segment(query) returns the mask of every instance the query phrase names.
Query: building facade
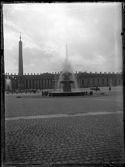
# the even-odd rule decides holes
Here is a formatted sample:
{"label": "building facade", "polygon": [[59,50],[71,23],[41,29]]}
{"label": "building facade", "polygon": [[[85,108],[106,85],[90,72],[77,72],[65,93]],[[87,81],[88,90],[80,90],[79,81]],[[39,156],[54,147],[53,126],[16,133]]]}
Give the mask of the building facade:
{"label": "building facade", "polygon": [[[56,89],[56,84],[57,84],[60,73],[45,73],[41,74],[27,74],[21,75],[11,74],[7,74],[6,73],[5,78],[9,78],[11,81],[11,86],[13,91],[20,90],[35,90],[52,89]],[[78,87],[80,88],[97,87],[115,86],[123,85],[122,84],[123,80],[122,79],[122,74],[120,73],[84,73],[78,72],[80,73],[75,73],[76,78],[78,83]]]}

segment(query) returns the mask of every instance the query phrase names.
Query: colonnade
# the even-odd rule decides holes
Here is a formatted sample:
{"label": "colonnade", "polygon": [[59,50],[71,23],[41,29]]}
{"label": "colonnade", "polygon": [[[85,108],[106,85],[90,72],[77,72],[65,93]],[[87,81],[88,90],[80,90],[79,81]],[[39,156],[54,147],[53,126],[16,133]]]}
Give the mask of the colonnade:
{"label": "colonnade", "polygon": [[[37,75],[25,75],[21,76],[17,75],[12,75],[14,74],[8,75],[9,74],[5,75],[5,78],[10,78],[12,87],[13,90],[17,90],[20,89],[25,90],[34,89],[36,90],[41,89],[39,90],[48,89],[54,89],[59,77],[59,73],[58,75],[51,74]],[[109,85],[114,86],[122,85],[122,75],[120,74],[94,74],[86,73],[88,74],[83,73],[79,73],[75,75],[78,85],[79,88],[89,87],[93,87],[98,86],[98,87],[109,86]]]}

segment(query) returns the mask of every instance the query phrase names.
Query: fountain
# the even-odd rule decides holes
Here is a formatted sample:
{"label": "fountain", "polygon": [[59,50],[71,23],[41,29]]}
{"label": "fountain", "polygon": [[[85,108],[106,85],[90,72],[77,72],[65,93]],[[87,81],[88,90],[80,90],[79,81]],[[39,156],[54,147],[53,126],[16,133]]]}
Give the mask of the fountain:
{"label": "fountain", "polygon": [[66,57],[64,63],[62,72],[60,74],[57,84],[55,91],[49,93],[49,96],[78,96],[83,95],[83,92],[80,91],[78,87],[77,81],[72,69],[71,65],[68,58],[68,54],[67,45],[66,46]]}

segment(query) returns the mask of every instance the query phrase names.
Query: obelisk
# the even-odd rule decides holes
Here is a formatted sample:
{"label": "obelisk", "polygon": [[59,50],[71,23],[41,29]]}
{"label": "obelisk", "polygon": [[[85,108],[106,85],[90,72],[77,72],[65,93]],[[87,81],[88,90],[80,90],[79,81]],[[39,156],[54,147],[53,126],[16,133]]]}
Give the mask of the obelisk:
{"label": "obelisk", "polygon": [[23,74],[23,58],[22,51],[22,47],[21,34],[20,35],[19,48],[19,62],[18,75],[22,76]]}

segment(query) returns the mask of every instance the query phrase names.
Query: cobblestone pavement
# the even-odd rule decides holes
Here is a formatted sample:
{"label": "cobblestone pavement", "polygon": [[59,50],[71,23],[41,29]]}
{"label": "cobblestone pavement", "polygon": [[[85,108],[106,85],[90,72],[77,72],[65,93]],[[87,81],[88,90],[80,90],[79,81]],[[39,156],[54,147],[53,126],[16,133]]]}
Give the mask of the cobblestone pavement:
{"label": "cobblestone pavement", "polygon": [[119,164],[124,162],[123,156],[124,158],[123,131],[122,114],[110,114],[106,115],[101,115],[81,116],[61,118],[37,119],[30,119],[12,120],[6,121],[6,163],[16,164],[20,163],[29,164],[40,164],[40,166],[58,166],[60,163],[63,166],[72,165],[76,166],[79,164],[100,164],[104,163],[113,164]]}

